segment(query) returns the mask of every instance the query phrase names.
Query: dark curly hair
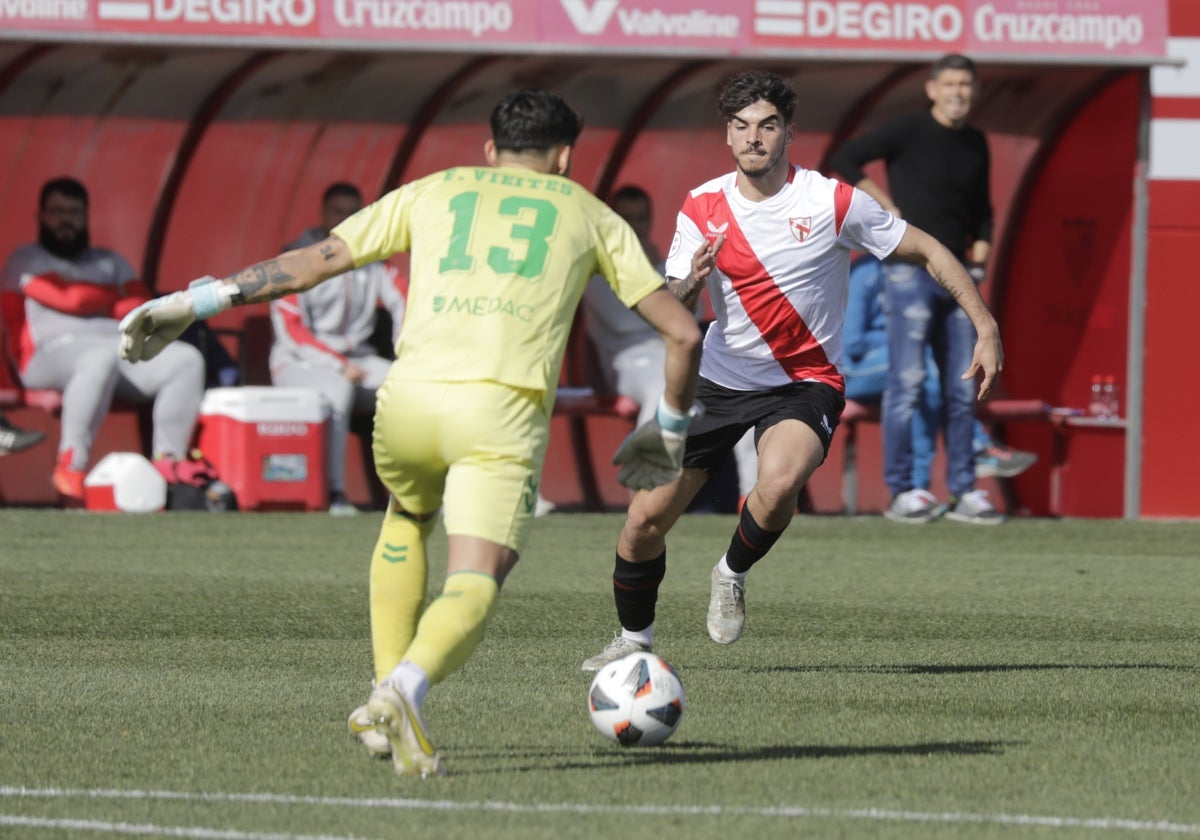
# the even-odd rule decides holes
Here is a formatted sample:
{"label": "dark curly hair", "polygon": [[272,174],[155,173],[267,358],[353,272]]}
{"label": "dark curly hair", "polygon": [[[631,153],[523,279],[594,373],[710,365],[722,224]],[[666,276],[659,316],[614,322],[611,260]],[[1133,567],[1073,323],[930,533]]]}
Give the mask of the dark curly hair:
{"label": "dark curly hair", "polygon": [[558,96],[545,90],[523,89],[506,96],[496,105],[491,114],[490,121],[494,143],[498,150],[518,152],[531,150],[545,151],[559,145],[574,146],[583,126],[582,119]]}
{"label": "dark curly hair", "polygon": [[764,100],[775,107],[788,124],[792,121],[797,102],[797,96],[788,80],[773,72],[758,70],[749,70],[732,77],[723,84],[718,99],[718,112],[727,123],[738,112],[760,100]]}

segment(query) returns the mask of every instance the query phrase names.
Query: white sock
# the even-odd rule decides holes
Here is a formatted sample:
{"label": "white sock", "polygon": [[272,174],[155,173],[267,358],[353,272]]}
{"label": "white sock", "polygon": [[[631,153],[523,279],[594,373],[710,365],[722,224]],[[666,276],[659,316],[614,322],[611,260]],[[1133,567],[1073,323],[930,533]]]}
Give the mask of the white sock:
{"label": "white sock", "polygon": [[408,661],[402,661],[393,671],[388,678],[418,710],[421,706],[430,687],[428,677],[422,668]]}
{"label": "white sock", "polygon": [[652,623],[641,631],[631,631],[622,627],[622,637],[628,640],[642,645],[648,647],[652,647],[653,643],[654,624]]}
{"label": "white sock", "polygon": [[717,565],[717,570],[719,575],[725,578],[731,578],[735,579],[740,583],[744,582],[747,573],[739,573],[735,572],[728,566],[726,557],[724,554]]}

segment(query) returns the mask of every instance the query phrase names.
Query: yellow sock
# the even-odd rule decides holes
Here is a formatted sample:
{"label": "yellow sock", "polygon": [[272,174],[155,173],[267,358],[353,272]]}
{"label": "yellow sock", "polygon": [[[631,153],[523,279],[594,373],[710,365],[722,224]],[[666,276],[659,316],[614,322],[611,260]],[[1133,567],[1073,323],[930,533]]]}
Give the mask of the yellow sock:
{"label": "yellow sock", "polygon": [[485,574],[473,572],[459,572],[447,577],[442,593],[428,608],[420,620],[416,636],[403,659],[423,668],[432,686],[465,664],[483,637],[485,628],[496,604],[499,589],[494,578]]}
{"label": "yellow sock", "polygon": [[414,637],[426,594],[427,577],[426,542],[435,524],[434,517],[421,524],[406,516],[393,512],[389,505],[372,558],[370,573],[370,617],[376,679],[381,681],[400,663]]}

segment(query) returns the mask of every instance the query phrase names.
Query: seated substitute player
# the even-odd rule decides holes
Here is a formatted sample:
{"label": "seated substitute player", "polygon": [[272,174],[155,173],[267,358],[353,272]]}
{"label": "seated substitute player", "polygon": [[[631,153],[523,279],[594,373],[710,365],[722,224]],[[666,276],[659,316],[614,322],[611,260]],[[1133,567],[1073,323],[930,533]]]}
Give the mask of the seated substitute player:
{"label": "seated substitute player", "polygon": [[965,380],[983,371],[980,396],[986,395],[1003,363],[998,327],[961,263],[931,236],[888,213],[869,195],[787,161],[797,98],[788,81],[773,73],[750,70],[727,81],[719,94],[718,109],[725,123],[737,170],[698,186],[685,198],[667,261],[668,285],[685,305],[693,303],[705,281],[718,318],[706,332],[697,397],[705,411],[688,429],[682,474],[674,482],[634,495],[617,545],[613,590],[622,631],[603,651],[582,663],[590,672],[623,655],[652,648],[657,594],[666,569],[666,535],[742,434],[754,428],[759,456],[758,480],[742,508],[729,548],[712,570],[707,629],[712,640],[727,645],[741,637],[745,621],[744,585],[747,572],[778,540],[794,515],[799,492],[824,459],[844,406],[841,344],[851,252],[863,251],[922,264],[959,302],[979,334]]}
{"label": "seated substitute player", "polygon": [[[665,390],[656,417],[634,431],[615,455],[621,481],[634,488],[652,487],[678,476],[697,378],[701,336],[692,316],[665,287],[628,225],[587,190],[566,178],[582,122],[561,98],[545,91],[521,90],[502,99],[491,114],[492,137],[483,147],[490,166],[460,166],[407,183],[338,225],[324,241],[258,264],[222,280],[203,278],[184,291],[151,301],[123,320],[122,353],[131,360],[151,358],[193,321],[238,305],[262,302],[309,288],[350,268],[412,250],[408,308],[394,363],[378,394],[375,428],[375,466],[391,497],[370,565],[370,605],[376,684],[365,706],[353,711],[348,724],[372,754],[391,754],[398,773],[423,776],[444,772],[419,712],[428,690],[465,663],[480,641],[504,579],[516,563],[532,519],[562,357],[576,308],[591,274],[599,270],[621,298],[659,330],[666,345]],[[447,573],[441,595],[426,608],[426,543],[442,507],[448,539]]]}
{"label": "seated substitute player", "polygon": [[[353,411],[369,411],[374,409],[376,393],[390,366],[390,360],[381,357],[371,343],[381,305],[391,316],[393,346],[400,333],[406,301],[398,286],[397,270],[383,262],[370,263],[299,294],[287,296],[270,303],[274,341],[270,356],[271,380],[275,386],[309,388],[318,391],[330,412],[327,443],[326,474],[329,491],[329,513],[350,516],[359,512],[345,494],[346,450]],[[352,183],[335,182],[324,190],[321,205],[321,221],[284,246],[284,251],[295,250],[325,239],[335,226],[358,211],[363,205],[361,193]]]}
{"label": "seated substitute player", "polygon": [[115,397],[153,405],[153,463],[167,481],[201,485],[214,478],[208,463],[191,455],[189,448],[204,393],[205,363],[199,349],[181,342],[148,365],[133,367],[116,353],[118,320],[153,296],[126,259],[114,250],[91,244],[89,194],[84,184],[74,178],[62,177],[45,181],[40,192],[37,217],[39,241],[16,248],[0,271],[0,294],[7,335],[16,353],[20,378],[26,388],[53,389],[62,393],[61,436],[51,481],[65,506],[82,506],[93,444]]}

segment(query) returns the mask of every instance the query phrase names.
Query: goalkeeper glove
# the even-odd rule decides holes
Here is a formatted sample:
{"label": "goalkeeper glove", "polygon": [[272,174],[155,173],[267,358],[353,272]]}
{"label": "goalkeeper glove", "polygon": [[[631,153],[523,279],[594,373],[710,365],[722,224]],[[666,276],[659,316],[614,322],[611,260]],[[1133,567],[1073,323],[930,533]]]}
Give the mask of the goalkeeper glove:
{"label": "goalkeeper glove", "polygon": [[648,490],[675,480],[681,472],[687,430],[694,412],[681,413],[661,399],[656,417],[636,428],[625,440],[614,455],[613,464],[620,466],[618,481],[623,485],[632,489]]}
{"label": "goalkeeper glove", "polygon": [[170,343],[175,340],[196,320],[211,317],[230,308],[237,288],[211,277],[204,277],[192,282],[187,290],[172,293],[143,303],[127,314],[120,322],[121,341],[120,350],[122,358],[134,362],[152,359]]}

